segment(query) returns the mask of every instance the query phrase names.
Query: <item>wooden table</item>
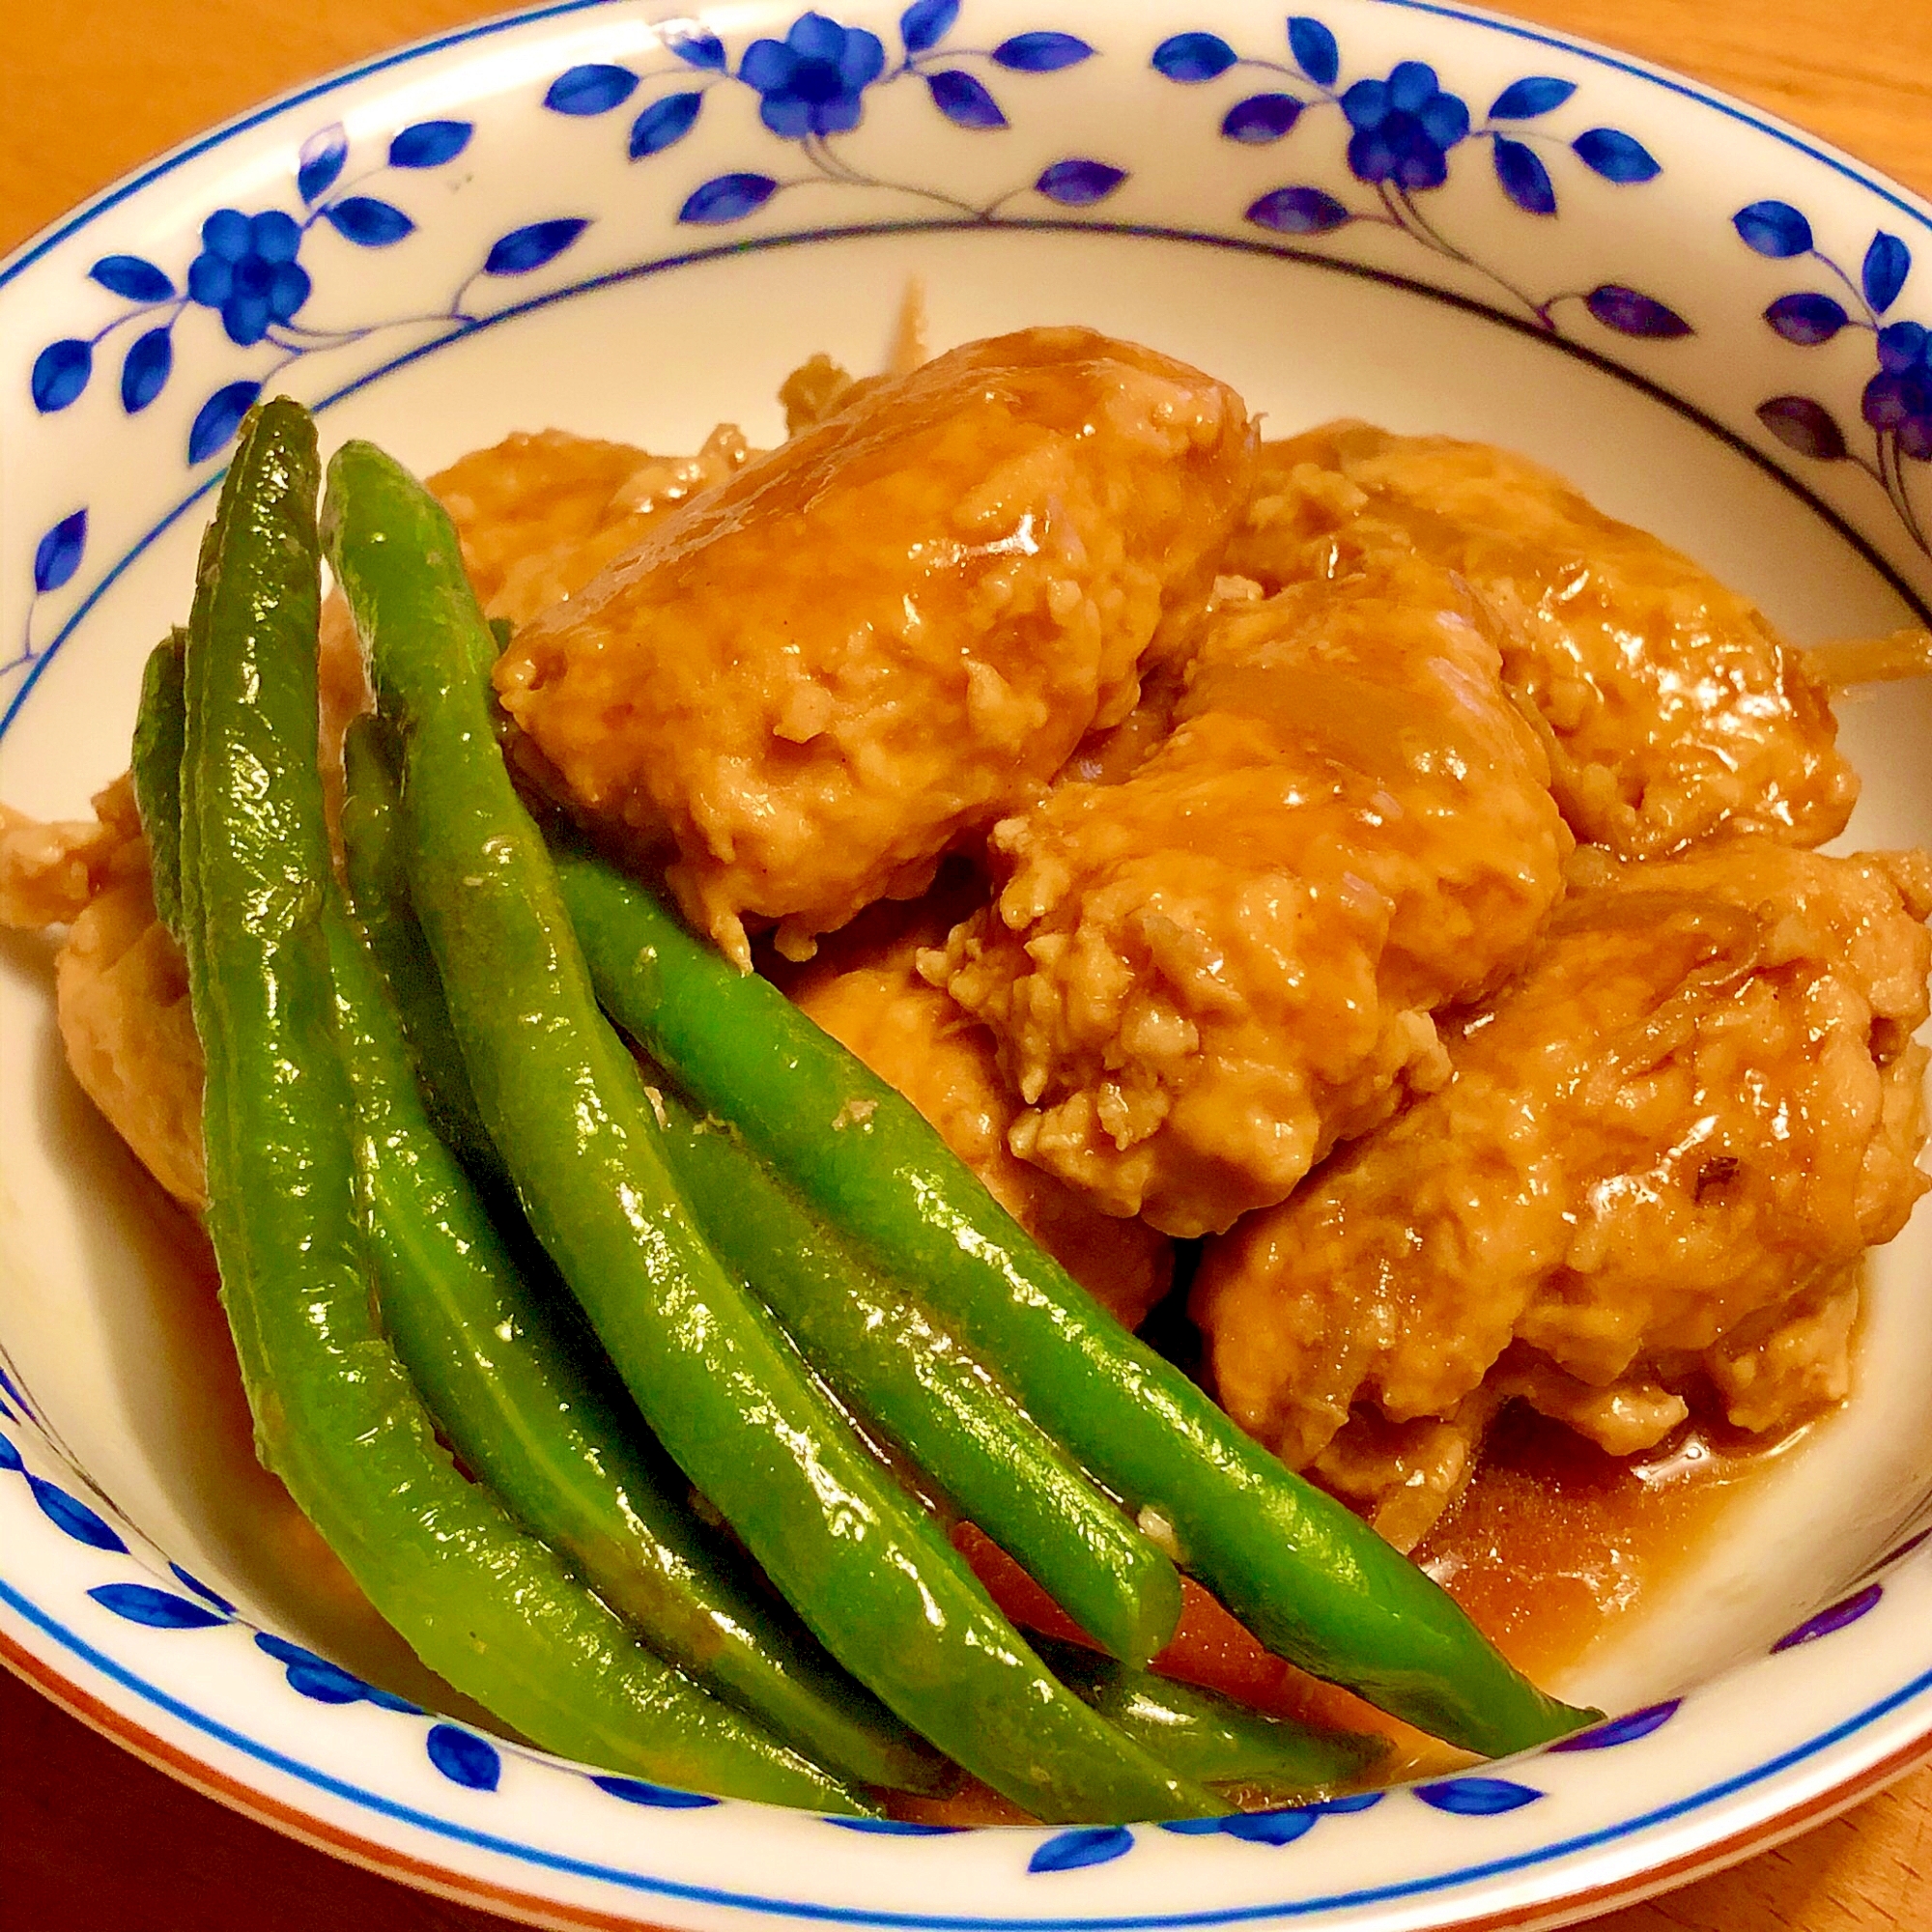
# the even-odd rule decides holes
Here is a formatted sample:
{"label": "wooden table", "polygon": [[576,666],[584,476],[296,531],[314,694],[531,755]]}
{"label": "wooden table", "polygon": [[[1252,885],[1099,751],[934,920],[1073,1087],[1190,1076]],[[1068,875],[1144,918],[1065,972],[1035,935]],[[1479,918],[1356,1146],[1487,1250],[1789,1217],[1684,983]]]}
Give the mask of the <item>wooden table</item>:
{"label": "wooden table", "polygon": [[[503,1921],[406,1890],[281,1838],[151,1772],[0,1672],[0,1932],[481,1932]],[[493,0],[335,0],[302,7],[284,0],[12,0],[0,43],[0,249],[7,249],[90,192],[179,139],[283,87],[395,43],[498,11]],[[1707,79],[1814,129],[1925,193],[1932,193],[1932,0],[1514,0],[1505,10],[1611,43]],[[1915,1932],[1932,1928],[1932,1767],[1838,1820],[1736,1870],[1599,1921],[1597,1932]]]}

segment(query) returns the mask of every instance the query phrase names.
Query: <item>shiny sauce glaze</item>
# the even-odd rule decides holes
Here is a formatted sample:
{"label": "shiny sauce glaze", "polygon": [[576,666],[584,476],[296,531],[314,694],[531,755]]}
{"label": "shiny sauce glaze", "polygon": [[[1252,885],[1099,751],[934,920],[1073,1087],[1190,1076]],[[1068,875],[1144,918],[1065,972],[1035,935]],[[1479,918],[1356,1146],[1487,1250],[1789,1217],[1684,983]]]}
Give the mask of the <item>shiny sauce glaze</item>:
{"label": "shiny sauce glaze", "polygon": [[[1689,1423],[1641,1458],[1618,1459],[1521,1404],[1511,1404],[1492,1427],[1464,1495],[1416,1550],[1415,1558],[1458,1602],[1512,1662],[1541,1684],[1549,1682],[1645,1606],[1692,1562],[1719,1516],[1810,1433],[1807,1425],[1770,1442],[1714,1424]],[[1364,1783],[1385,1784],[1448,1773],[1470,1763],[1468,1756],[1268,1656],[1217,1606],[1208,1609],[1191,1586],[1180,1634],[1155,1664],[1164,1673],[1233,1690],[1258,1708],[1312,1724],[1376,1732],[1389,1739],[1389,1755]],[[939,1797],[888,1794],[891,1814],[908,1822],[952,1826],[1028,1823],[1028,1814],[973,1779]],[[1076,1634],[1036,1587],[970,1529],[954,1539],[1014,1620],[1065,1639]]]}
{"label": "shiny sauce glaze", "polygon": [[1809,1432],[1801,1428],[1771,1444],[1713,1423],[1688,1423],[1652,1450],[1629,1460],[1614,1457],[1566,1428],[1515,1403],[1502,1412],[1487,1440],[1479,1466],[1462,1500],[1414,1551],[1417,1562],[1449,1591],[1509,1661],[1542,1684],[1575,1664],[1589,1647],[1621,1626],[1693,1561],[1719,1515]]}

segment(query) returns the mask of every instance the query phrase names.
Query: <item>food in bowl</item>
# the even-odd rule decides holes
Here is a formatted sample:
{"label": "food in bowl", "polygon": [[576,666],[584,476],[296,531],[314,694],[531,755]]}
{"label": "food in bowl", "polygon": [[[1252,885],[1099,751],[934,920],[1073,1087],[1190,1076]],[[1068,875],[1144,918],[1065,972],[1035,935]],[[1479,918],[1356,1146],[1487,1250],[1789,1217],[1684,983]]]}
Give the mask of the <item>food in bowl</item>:
{"label": "food in bowl", "polygon": [[[1613,1446],[1650,1446],[1714,1386],[1734,1422],[1783,1428],[1841,1395],[1856,1256],[1898,1228],[1917,1194],[1929,870],[1921,859],[1816,856],[1852,798],[1821,685],[1757,617],[1688,563],[1493,452],[1338,433],[1258,452],[1238,398],[1198,372],[1082,330],[1030,330],[820,399],[790,442],[757,458],[724,432],[688,467],[553,436],[468,459],[438,480],[451,515],[366,444],[336,456],[323,528],[374,679],[378,717],[348,730],[339,830],[349,912],[332,887],[314,664],[360,668],[317,600],[313,433],[288,405],[256,417],[217,516],[186,640],[156,652],[133,775],[93,829],[9,832],[12,916],[87,922],[114,880],[127,942],[71,949],[75,986],[150,949],[123,991],[167,990],[169,1058],[139,1066],[115,1051],[116,1002],[63,998],[64,1028],[139,1151],[147,1100],[179,1192],[193,1200],[196,1048],[206,1198],[262,1439],[275,1465],[424,1659],[535,1740],[620,1771],[839,1809],[947,1782],[938,1749],[1033,1816],[1180,1816],[1332,1790],[1371,1773],[1373,1744],[1261,1720],[1151,1672],[1207,1584],[1262,1646],[1467,1749],[1516,1749],[1588,1719],[1534,1690],[1401,1555],[1455,1499],[1498,1404],[1515,1396]],[[1240,1430],[1124,1327],[1161,1294],[1173,1236],[1205,1239],[1194,1299]],[[1712,1265],[1665,1311],[1588,1277],[1643,1241],[1598,1220],[1641,1193]],[[1031,1648],[981,1586],[1004,1548],[1113,1664]],[[1548,1227],[1517,1235],[1512,1176],[1459,1225],[1452,1210],[1528,1135]],[[922,1113],[1094,1290],[1084,1293],[961,1167]],[[609,1357],[574,1368],[556,1271]],[[1288,1471],[1257,1434],[1373,1515],[1380,1536]],[[814,1009],[892,1071],[880,1082],[810,1023]],[[1791,1157],[1792,1111],[1808,1109],[1830,1164]],[[1316,1236],[1339,1241],[1333,1277],[1296,1272]],[[1714,1081],[1763,1100],[1706,1118]],[[664,880],[701,939],[631,874]],[[391,1461],[355,1460],[378,1421]]]}

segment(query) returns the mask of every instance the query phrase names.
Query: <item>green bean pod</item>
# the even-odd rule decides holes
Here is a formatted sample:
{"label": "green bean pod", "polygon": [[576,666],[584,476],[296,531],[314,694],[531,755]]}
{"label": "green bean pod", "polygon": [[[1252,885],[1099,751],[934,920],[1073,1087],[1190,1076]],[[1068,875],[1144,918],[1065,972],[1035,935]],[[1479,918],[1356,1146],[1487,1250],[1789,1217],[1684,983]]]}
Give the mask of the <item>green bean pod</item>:
{"label": "green bean pod", "polygon": [[542,1747],[660,1781],[856,1813],[864,1804],[810,1762],[766,1737],[637,1643],[616,1614],[450,1463],[404,1369],[379,1327],[358,1218],[351,1089],[337,1036],[329,928],[345,917],[333,882],[316,758],[319,563],[313,512],[318,480],[314,425],[299,407],[277,398],[248,418],[204,546],[185,655],[182,832],[183,923],[193,1009],[207,1063],[204,1118],[212,1234],[260,1452],[385,1618],[450,1683]]}
{"label": "green bean pod", "polygon": [[1313,1801],[1332,1795],[1360,1776],[1388,1753],[1385,1739],[1353,1733],[1317,1730],[1281,1718],[1261,1714],[1207,1689],[1126,1666],[1078,1646],[1042,1642],[1039,1648],[1058,1675],[1091,1705],[1178,1772],[1219,1789],[1236,1790],[1277,1803]]}
{"label": "green bean pod", "polygon": [[182,933],[181,909],[180,799],[185,716],[183,662],[187,632],[178,626],[152,652],[146,661],[132,743],[130,772],[136,805],[150,850],[152,895],[157,919],[179,940]]}
{"label": "green bean pod", "polygon": [[[966,1516],[1013,1555],[1097,1643],[1129,1662],[1146,1662],[1169,1642],[1179,1617],[1182,1593],[1173,1564],[1033,1422],[951,1333],[864,1255],[842,1244],[722,1122],[698,1119],[673,1090],[659,1096],[665,1122],[662,1143],[669,1170],[711,1244],[772,1308],[843,1401],[878,1423]],[[594,946],[585,952],[594,985],[604,986],[609,964]]]}
{"label": "green bean pod", "polygon": [[412,897],[434,954],[477,1101],[535,1231],[571,1286],[658,1436],[833,1654],[900,1717],[994,1787],[1050,1820],[1205,1815],[1219,1807],[1211,1793],[1170,1775],[1056,1682],[998,1611],[938,1531],[860,1443],[772,1316],[705,1246],[666,1170],[643,1077],[599,1011],[540,834],[515,792],[494,736],[490,636],[464,573],[456,535],[441,508],[405,470],[368,444],[349,443],[332,459],[325,522],[331,562],[371,654],[380,702],[404,736],[403,803]]}
{"label": "green bean pod", "polygon": [[[835,1666],[806,1633],[776,1617],[733,1573],[743,1563],[703,1533],[681,1500],[687,1486],[667,1461],[646,1451],[641,1421],[620,1392],[601,1388],[541,1295],[524,1278],[461,1164],[435,1133],[394,1008],[370,947],[342,921],[330,932],[341,1040],[356,1101],[356,1142],[384,1321],[398,1354],[457,1455],[500,1496],[527,1529],[550,1545],[665,1658],[807,1755],[862,1783],[933,1790],[945,1779],[942,1761]],[[387,908],[391,922],[411,921],[406,907]],[[358,923],[366,900],[352,897]],[[350,766],[350,800],[359,773]]]}
{"label": "green bean pod", "polygon": [[344,792],[340,820],[345,880],[358,925],[399,1012],[408,1047],[438,1135],[458,1153],[470,1173],[492,1188],[507,1187],[507,1176],[477,1110],[431,958],[411,906],[394,825],[398,807],[393,753],[383,722],[371,713],[352,721],[343,742]]}
{"label": "green bean pod", "polygon": [[613,967],[601,987],[607,1009],[698,1106],[729,1119],[748,1143],[839,1230],[919,1292],[1044,1428],[1133,1509],[1154,1511],[1176,1533],[1182,1558],[1267,1647],[1314,1674],[1340,1683],[1431,1733],[1491,1756],[1548,1743],[1592,1718],[1537,1690],[1493,1649],[1448,1595],[1339,1503],[1288,1470],[1184,1377],[1122,1327],[1018,1227],[914,1107],[763,980],[738,972],[650,892],[567,841],[557,852],[557,879],[582,944]]}

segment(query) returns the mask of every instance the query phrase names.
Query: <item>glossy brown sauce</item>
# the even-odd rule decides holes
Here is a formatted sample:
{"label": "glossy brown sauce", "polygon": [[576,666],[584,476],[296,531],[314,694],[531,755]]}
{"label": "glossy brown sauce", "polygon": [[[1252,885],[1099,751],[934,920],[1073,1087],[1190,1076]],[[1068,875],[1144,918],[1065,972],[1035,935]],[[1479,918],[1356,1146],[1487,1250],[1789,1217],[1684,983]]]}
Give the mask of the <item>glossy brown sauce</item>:
{"label": "glossy brown sauce", "polygon": [[1688,1423],[1657,1448],[1632,1460],[1614,1458],[1565,1427],[1514,1403],[1492,1428],[1476,1473],[1460,1502],[1415,1551],[1416,1561],[1448,1590],[1511,1662],[1538,1682],[1548,1682],[1646,1604],[1694,1558],[1717,1516],[1807,1432],[1801,1430],[1771,1444],[1710,1424]]}

